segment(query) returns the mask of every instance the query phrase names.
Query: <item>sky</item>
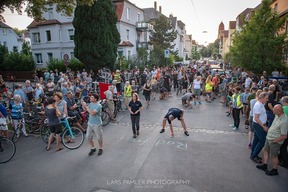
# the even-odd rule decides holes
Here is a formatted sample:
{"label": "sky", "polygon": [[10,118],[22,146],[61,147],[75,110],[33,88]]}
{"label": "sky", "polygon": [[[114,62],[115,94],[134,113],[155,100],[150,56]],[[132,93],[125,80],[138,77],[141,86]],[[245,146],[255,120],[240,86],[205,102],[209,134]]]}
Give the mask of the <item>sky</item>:
{"label": "sky", "polygon": [[[157,0],[157,11],[161,5],[162,9],[162,13],[167,16],[171,14],[179,20],[186,24],[186,34],[192,34],[192,39],[200,44],[204,44],[211,43],[215,41],[217,37],[219,24],[223,22],[225,26],[225,29],[228,29],[229,21],[235,20],[238,15],[247,8],[254,8],[261,3],[261,0]],[[3,15],[6,21],[6,24],[13,28],[24,29],[31,23],[33,19],[28,17],[24,11],[22,15],[18,15],[17,13],[12,14],[8,9]],[[128,0],[135,5],[140,8],[150,8],[154,7],[154,0]],[[204,30],[207,33],[203,33]]]}

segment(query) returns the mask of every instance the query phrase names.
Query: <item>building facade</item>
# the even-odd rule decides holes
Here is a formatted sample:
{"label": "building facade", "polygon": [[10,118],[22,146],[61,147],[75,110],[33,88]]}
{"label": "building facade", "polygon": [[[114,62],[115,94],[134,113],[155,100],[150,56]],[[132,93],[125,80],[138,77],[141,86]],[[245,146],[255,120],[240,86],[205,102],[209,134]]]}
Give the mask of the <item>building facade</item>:
{"label": "building facade", "polygon": [[21,37],[17,35],[15,31],[9,26],[1,22],[0,23],[0,45],[3,45],[7,47],[9,52],[20,52],[22,49],[22,42],[23,42]]}

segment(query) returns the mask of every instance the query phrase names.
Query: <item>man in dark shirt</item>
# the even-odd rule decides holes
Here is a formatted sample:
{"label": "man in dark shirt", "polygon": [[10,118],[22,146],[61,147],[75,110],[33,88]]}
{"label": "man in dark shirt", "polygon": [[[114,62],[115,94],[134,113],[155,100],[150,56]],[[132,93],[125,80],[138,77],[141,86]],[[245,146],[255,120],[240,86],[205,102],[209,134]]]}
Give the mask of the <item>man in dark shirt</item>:
{"label": "man in dark shirt", "polygon": [[163,83],[164,81],[163,85],[167,90],[168,92],[172,91],[170,89],[171,79],[169,75],[167,73],[166,75],[164,71],[163,74]]}
{"label": "man in dark shirt", "polygon": [[166,122],[167,120],[170,127],[171,135],[171,137],[174,137],[173,127],[172,125],[172,121],[177,118],[180,122],[181,120],[181,124],[184,129],[184,134],[187,136],[189,136],[184,119],[184,110],[182,109],[174,108],[170,108],[167,114],[164,116],[162,124],[162,128],[160,132],[161,133],[163,133],[165,130]]}
{"label": "man in dark shirt", "polygon": [[275,102],[275,98],[273,92],[275,91],[275,87],[273,84],[269,86],[269,92],[268,90],[269,96],[269,98],[266,104],[265,105],[266,112],[267,116],[267,120],[268,126],[269,127],[271,126],[273,121],[275,117],[274,112],[273,114],[273,109]]}
{"label": "man in dark shirt", "polygon": [[78,106],[77,105],[74,99],[73,93],[70,91],[67,92],[67,98],[66,96],[65,100],[67,103],[67,107],[68,115],[71,117],[77,116],[76,117],[73,123],[80,129],[85,133],[86,131],[81,125],[80,123],[79,123],[81,119],[81,114],[80,116],[79,111],[76,110]]}

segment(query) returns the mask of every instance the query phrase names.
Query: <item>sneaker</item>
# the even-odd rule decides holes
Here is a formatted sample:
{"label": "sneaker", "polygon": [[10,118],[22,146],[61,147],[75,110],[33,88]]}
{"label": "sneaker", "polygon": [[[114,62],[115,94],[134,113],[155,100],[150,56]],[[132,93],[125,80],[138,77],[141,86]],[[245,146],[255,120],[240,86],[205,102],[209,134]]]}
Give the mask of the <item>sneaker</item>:
{"label": "sneaker", "polygon": [[103,149],[99,149],[98,154],[98,156],[102,155],[103,151]]}
{"label": "sneaker", "polygon": [[138,136],[140,134],[138,130],[137,133]]}
{"label": "sneaker", "polygon": [[245,125],[245,129],[248,129],[250,127],[247,125]]}
{"label": "sneaker", "polygon": [[233,127],[233,131],[235,131],[239,129],[237,127]]}
{"label": "sneaker", "polygon": [[265,173],[266,175],[271,176],[278,175],[278,170],[277,169],[273,169],[269,171],[267,170]]}
{"label": "sneaker", "polygon": [[27,133],[23,133],[24,136],[27,137],[28,137],[28,134]]}
{"label": "sneaker", "polygon": [[202,106],[202,102],[198,102],[200,106],[201,104]]}
{"label": "sneaker", "polygon": [[188,131],[186,131],[183,133],[187,136],[189,136],[189,135]]}
{"label": "sneaker", "polygon": [[231,115],[230,114],[229,111],[227,115],[226,114],[227,117]]}
{"label": "sneaker", "polygon": [[195,103],[194,101],[194,105],[197,105],[196,101]]}
{"label": "sneaker", "polygon": [[263,164],[261,165],[257,165],[256,168],[264,171],[265,173],[267,170],[267,164]]}
{"label": "sneaker", "polygon": [[251,143],[248,144],[248,149],[251,149],[252,147]]}
{"label": "sneaker", "polygon": [[92,149],[91,149],[88,155],[90,156],[94,154],[96,152],[96,148]]}
{"label": "sneaker", "polygon": [[161,128],[160,133],[162,133],[166,130],[164,129],[162,129]]}
{"label": "sneaker", "polygon": [[135,135],[134,133],[133,138],[136,138],[136,134]]}
{"label": "sneaker", "polygon": [[235,127],[234,124],[231,124],[230,127],[233,128]]}
{"label": "sneaker", "polygon": [[260,158],[254,157],[249,158],[256,163],[257,163],[261,164],[262,162],[262,160],[258,159]]}

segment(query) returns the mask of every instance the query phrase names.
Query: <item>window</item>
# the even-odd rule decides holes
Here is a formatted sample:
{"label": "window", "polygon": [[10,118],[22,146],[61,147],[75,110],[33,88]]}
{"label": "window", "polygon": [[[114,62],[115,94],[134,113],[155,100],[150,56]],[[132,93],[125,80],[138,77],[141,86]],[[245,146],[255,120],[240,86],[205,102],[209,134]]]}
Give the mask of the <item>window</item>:
{"label": "window", "polygon": [[3,44],[6,48],[7,46],[7,42],[4,41]]}
{"label": "window", "polygon": [[35,55],[35,59],[37,64],[42,64],[43,62],[42,58],[42,54],[40,53],[36,53]]}
{"label": "window", "polygon": [[128,51],[128,59],[130,59],[131,55],[131,51],[129,49]]}
{"label": "window", "polygon": [[7,35],[7,30],[5,29],[3,29],[3,35]]}
{"label": "window", "polygon": [[277,12],[278,12],[278,3],[276,3],[274,7],[274,11]]}
{"label": "window", "polygon": [[13,52],[18,52],[18,47],[17,46],[13,46]]}
{"label": "window", "polygon": [[48,62],[50,62],[53,58],[53,53],[47,53],[48,57]]}
{"label": "window", "polygon": [[141,19],[140,13],[138,13],[137,16],[137,21],[138,23]]}
{"label": "window", "polygon": [[48,8],[48,19],[50,20],[54,19],[53,8]]}
{"label": "window", "polygon": [[72,42],[74,39],[74,30],[72,29],[68,29],[69,38]]}
{"label": "window", "polygon": [[75,58],[74,52],[70,52],[70,56],[72,60],[73,59]]}
{"label": "window", "polygon": [[33,38],[33,43],[40,43],[40,33],[34,33],[32,34]]}
{"label": "window", "polygon": [[47,41],[51,41],[51,33],[49,29],[47,32],[46,30],[46,35]]}
{"label": "window", "polygon": [[127,10],[126,15],[127,13],[127,19],[130,20],[130,8],[128,6]]}
{"label": "window", "polygon": [[126,33],[126,40],[129,40],[129,30],[127,28]]}

